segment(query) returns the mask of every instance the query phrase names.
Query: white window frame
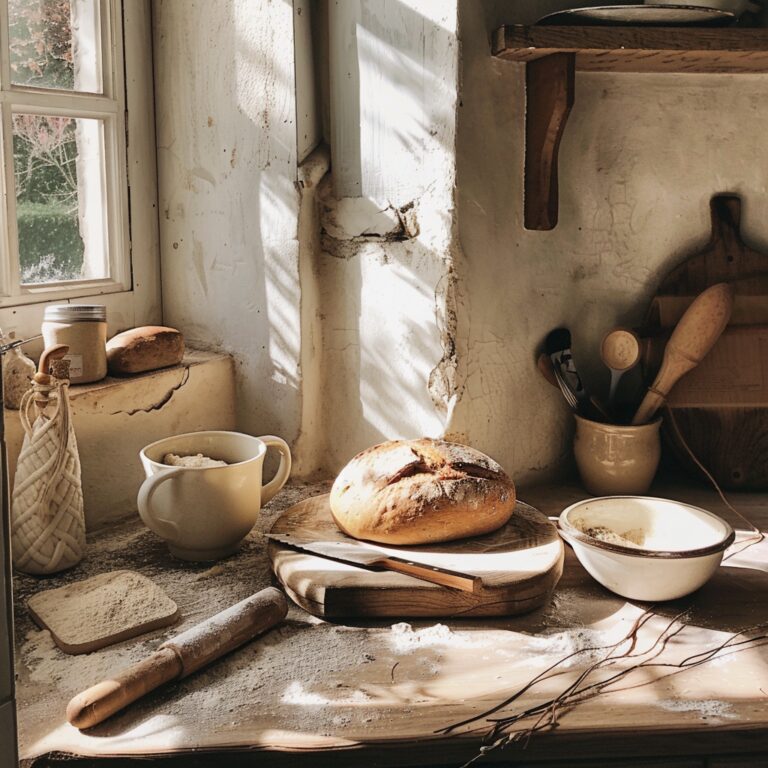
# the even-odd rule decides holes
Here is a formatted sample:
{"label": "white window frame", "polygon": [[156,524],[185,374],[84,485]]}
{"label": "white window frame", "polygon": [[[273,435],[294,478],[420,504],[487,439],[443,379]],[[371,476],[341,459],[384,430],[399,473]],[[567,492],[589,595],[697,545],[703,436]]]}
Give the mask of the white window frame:
{"label": "white window frame", "polygon": [[[0,209],[0,293],[0,328],[24,338],[39,333],[45,306],[57,303],[105,303],[110,333],[139,325],[161,322],[159,247],[150,0],[99,0],[102,19],[102,51],[103,95],[10,85],[10,57],[2,56],[1,133],[6,161],[1,181],[3,205]],[[18,287],[18,259],[15,254],[16,231],[11,106],[31,113],[100,118],[115,128],[104,132],[108,226],[111,277],[106,279]],[[8,50],[8,16],[6,0],[0,0],[0,43],[4,52]],[[41,348],[41,343],[29,347],[33,354]]]}

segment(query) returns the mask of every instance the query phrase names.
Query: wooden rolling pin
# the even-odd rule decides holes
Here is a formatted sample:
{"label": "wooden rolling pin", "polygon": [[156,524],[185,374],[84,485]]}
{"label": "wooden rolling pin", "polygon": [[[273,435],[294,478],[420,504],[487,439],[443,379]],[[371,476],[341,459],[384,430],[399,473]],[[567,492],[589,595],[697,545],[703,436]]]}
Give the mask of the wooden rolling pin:
{"label": "wooden rolling pin", "polygon": [[661,366],[655,380],[649,388],[632,421],[632,425],[646,424],[650,421],[676,382],[685,374],[697,366],[715,344],[728,324],[733,306],[733,290],[727,283],[720,283],[710,287],[697,296],[678,322],[664,350]]}
{"label": "wooden rolling pin", "polygon": [[67,706],[66,715],[68,722],[79,729],[91,728],[164,683],[187,677],[216,659],[240,646],[282,621],[287,613],[287,602],[283,593],[273,587],[269,587],[219,613],[164,643],[148,658],[97,684],[74,697]]}

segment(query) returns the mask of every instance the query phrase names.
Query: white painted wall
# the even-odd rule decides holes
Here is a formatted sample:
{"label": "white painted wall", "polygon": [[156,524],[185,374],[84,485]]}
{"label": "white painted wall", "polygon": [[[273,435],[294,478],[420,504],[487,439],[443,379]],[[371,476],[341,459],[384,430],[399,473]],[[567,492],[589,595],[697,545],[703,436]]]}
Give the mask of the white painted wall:
{"label": "white painted wall", "polygon": [[450,427],[493,455],[519,480],[543,479],[561,471],[570,452],[570,418],[558,393],[543,383],[534,366],[534,352],[549,330],[563,324],[572,330],[576,360],[594,390],[606,392],[609,376],[599,363],[598,341],[615,324],[639,324],[658,281],[688,250],[703,245],[709,233],[709,197],[716,192],[736,192],[742,196],[744,238],[763,250],[768,246],[768,219],[764,216],[768,177],[768,157],[763,148],[768,118],[768,76],[576,74],[576,102],[562,142],[560,157],[560,222],[553,232],[526,232],[522,227],[522,175],[524,115],[524,66],[495,60],[489,54],[489,32],[506,22],[529,23],[558,3],[461,0],[462,94],[458,133],[458,224],[463,255],[456,266],[461,293],[459,307],[459,351],[463,389]]}
{"label": "white painted wall", "polygon": [[[275,432],[289,440],[295,449],[295,476],[335,471],[357,451],[385,438],[442,434],[450,408],[450,381],[455,363],[449,329],[451,322],[455,116],[457,93],[456,3],[440,0],[345,0],[338,6],[354,7],[360,23],[331,30],[331,39],[351,35],[357,86],[331,79],[331,89],[347,98],[347,109],[331,113],[331,135],[357,135],[358,141],[339,144],[332,160],[335,182],[342,167],[352,167],[359,180],[352,196],[337,197],[329,179],[320,183],[328,163],[321,150],[309,156],[298,174],[295,90],[299,89],[298,147],[306,154],[324,121],[302,111],[307,102],[307,12],[319,20],[337,17],[337,4],[296,3],[293,19],[290,3],[245,1],[214,4],[184,0],[162,0],[155,10],[158,131],[165,322],[180,328],[190,341],[232,353],[237,365],[240,428],[253,433]],[[294,71],[293,34],[302,48]],[[364,148],[364,162],[353,148]]]}
{"label": "white painted wall", "polygon": [[[453,359],[451,324],[455,115],[457,79],[456,3],[437,0],[345,0],[338,5],[355,9],[358,24],[330,32],[353,37],[357,90],[331,76],[331,90],[342,88],[348,100],[343,131],[354,136],[365,154],[349,153],[355,143],[337,145],[332,168],[352,167],[360,179],[354,195],[336,199],[328,179],[320,183],[328,164],[321,151],[311,154],[297,178],[297,108],[300,116],[298,146],[306,154],[324,121],[313,115],[306,82],[306,50],[294,62],[293,35],[306,48],[306,13],[316,13],[321,20],[338,14],[337,3],[236,2],[215,4],[186,0],[161,0],[155,7],[158,149],[165,323],[180,327],[190,341],[232,353],[237,365],[240,428],[253,433],[275,432],[292,442],[297,458],[295,475],[335,471],[357,451],[385,438],[441,433],[448,417]],[[340,113],[332,113],[331,135],[339,136]]]}
{"label": "white painted wall", "polygon": [[571,422],[559,395],[543,384],[534,366],[535,354],[550,328],[571,327],[578,364],[591,388],[604,392],[609,378],[597,359],[598,341],[615,324],[639,323],[657,281],[685,251],[708,238],[708,198],[715,192],[738,192],[744,197],[744,236],[766,249],[768,224],[761,214],[768,177],[768,158],[758,146],[768,119],[768,76],[578,75],[576,102],[560,152],[560,223],[553,232],[526,232],[522,227],[524,67],[490,57],[490,33],[504,22],[528,23],[563,4],[554,0],[350,0],[297,4],[328,20],[331,53],[328,81],[321,90],[329,93],[332,178],[322,178],[328,158],[318,149],[298,173],[292,13],[290,2],[163,0],[156,4],[156,62],[165,322],[181,327],[191,340],[231,352],[237,361],[240,428],[256,433],[275,432],[289,439],[297,452],[297,475],[337,471],[355,452],[383,439],[443,434],[472,444],[497,458],[519,482],[550,478],[569,464]]}
{"label": "white painted wall", "polygon": [[453,345],[452,269],[454,241],[453,217],[455,121],[458,77],[456,31],[456,3],[445,0],[344,0],[329,5],[332,183],[326,182],[320,190],[323,233],[317,267],[322,335],[322,429],[326,439],[325,468],[335,472],[358,451],[388,438],[442,435],[452,407]]}
{"label": "white painted wall", "polygon": [[254,434],[276,433],[293,442],[301,423],[300,322],[297,161],[293,10],[291,2],[240,0],[213,3],[202,0],[160,0],[154,4],[156,94],[164,321],[181,329],[191,344],[229,352],[235,357],[239,428]]}
{"label": "white painted wall", "polygon": [[322,140],[322,120],[320,100],[320,81],[316,71],[321,62],[319,48],[322,38],[318,33],[322,21],[318,6],[318,0],[294,0],[295,75],[296,91],[296,114],[297,156],[299,164],[306,160]]}

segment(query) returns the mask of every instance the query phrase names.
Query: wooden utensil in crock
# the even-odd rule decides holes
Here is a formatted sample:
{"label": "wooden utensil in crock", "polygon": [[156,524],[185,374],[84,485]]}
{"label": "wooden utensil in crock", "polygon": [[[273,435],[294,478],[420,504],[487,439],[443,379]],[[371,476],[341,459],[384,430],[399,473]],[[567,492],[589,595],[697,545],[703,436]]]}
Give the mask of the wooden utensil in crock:
{"label": "wooden utensil in crock", "polygon": [[698,364],[716,343],[729,321],[733,304],[733,291],[727,283],[718,283],[702,292],[686,311],[675,328],[665,348],[661,366],[657,375],[640,405],[632,421],[632,425],[640,425],[648,422],[663,403],[666,396],[679,379]]}
{"label": "wooden utensil in crock", "polygon": [[636,334],[631,329],[617,328],[606,334],[602,341],[600,351],[602,361],[611,372],[611,378],[608,401],[609,406],[612,410],[615,406],[615,398],[619,382],[624,373],[630,370],[639,362],[641,354],[640,342]]}

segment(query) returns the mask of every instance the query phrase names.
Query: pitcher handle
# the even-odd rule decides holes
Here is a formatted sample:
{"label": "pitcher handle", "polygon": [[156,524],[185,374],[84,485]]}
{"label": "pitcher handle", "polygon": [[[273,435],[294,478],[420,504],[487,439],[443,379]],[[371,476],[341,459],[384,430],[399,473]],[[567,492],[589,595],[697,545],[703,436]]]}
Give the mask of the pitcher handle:
{"label": "pitcher handle", "polygon": [[258,437],[268,447],[275,447],[280,454],[280,463],[277,471],[273,479],[262,487],[261,493],[263,498],[261,500],[262,506],[270,501],[286,483],[290,474],[292,463],[291,455],[289,446],[283,439],[270,435]]}
{"label": "pitcher handle", "polygon": [[175,541],[179,535],[178,525],[173,521],[157,516],[152,506],[152,499],[159,486],[177,475],[188,470],[188,468],[180,467],[174,467],[162,470],[146,478],[139,489],[137,500],[138,511],[141,518],[147,527],[159,536],[171,542]]}

